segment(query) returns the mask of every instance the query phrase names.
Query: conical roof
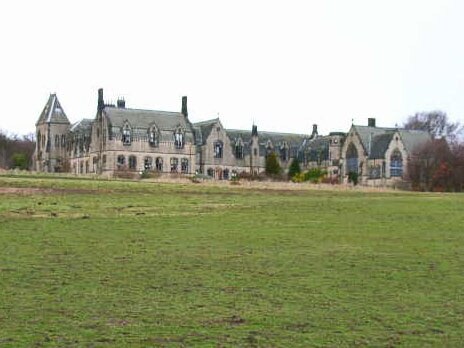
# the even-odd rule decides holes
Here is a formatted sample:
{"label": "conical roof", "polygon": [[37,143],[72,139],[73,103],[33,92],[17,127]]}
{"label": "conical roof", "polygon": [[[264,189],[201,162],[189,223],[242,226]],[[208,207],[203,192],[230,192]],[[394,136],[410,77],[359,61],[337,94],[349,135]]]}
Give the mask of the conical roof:
{"label": "conical roof", "polygon": [[36,124],[36,125],[44,123],[65,124],[70,124],[70,123],[62,107],[57,98],[56,94],[50,94],[50,96]]}

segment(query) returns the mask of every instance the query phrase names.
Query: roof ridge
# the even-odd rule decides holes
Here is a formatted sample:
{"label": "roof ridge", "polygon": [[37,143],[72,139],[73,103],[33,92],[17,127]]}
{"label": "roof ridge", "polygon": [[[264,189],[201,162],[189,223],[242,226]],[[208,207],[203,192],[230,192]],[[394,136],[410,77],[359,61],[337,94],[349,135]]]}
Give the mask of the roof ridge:
{"label": "roof ridge", "polygon": [[151,109],[147,109],[129,108],[125,108],[127,107],[122,108],[115,106],[105,106],[105,108],[118,110],[137,111],[155,112],[162,113],[178,114],[182,114],[181,112],[173,111],[155,110]]}

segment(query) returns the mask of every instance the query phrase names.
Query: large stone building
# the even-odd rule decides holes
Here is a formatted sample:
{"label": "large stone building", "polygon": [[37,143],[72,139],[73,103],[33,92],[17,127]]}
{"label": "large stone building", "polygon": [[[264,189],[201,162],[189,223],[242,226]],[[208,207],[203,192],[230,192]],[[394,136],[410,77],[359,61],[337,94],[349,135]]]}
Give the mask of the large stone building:
{"label": "large stone building", "polygon": [[346,182],[350,173],[355,173],[361,183],[373,185],[388,185],[400,180],[407,178],[407,164],[416,149],[432,139],[429,133],[423,131],[409,130],[398,128],[377,127],[375,118],[369,118],[367,126],[353,125],[347,135],[340,154],[341,172],[343,178]]}
{"label": "large stone building", "polygon": [[37,142],[34,160],[36,170],[47,172],[69,172],[77,174],[87,174],[91,173],[113,175],[119,172],[140,172],[146,170],[167,173],[189,174],[202,173],[218,179],[228,179],[241,172],[259,174],[265,171],[265,163],[268,155],[274,151],[284,171],[288,168],[293,158],[298,158],[304,170],[319,166],[326,169],[331,177],[343,181],[351,171],[358,173],[363,182],[403,176],[406,161],[412,148],[429,138],[424,132],[408,132],[403,130],[375,127],[375,119],[370,119],[368,127],[352,126],[348,134],[335,132],[320,137],[315,124],[310,135],[267,132],[258,131],[256,124],[249,130],[237,130],[225,129],[218,118],[201,122],[193,123],[188,118],[187,97],[182,97],[181,112],[173,112],[127,108],[123,99],[119,99],[116,105],[105,103],[102,88],[98,92],[97,111],[95,119],[84,119],[71,125],[55,93],[50,96],[36,124]]}

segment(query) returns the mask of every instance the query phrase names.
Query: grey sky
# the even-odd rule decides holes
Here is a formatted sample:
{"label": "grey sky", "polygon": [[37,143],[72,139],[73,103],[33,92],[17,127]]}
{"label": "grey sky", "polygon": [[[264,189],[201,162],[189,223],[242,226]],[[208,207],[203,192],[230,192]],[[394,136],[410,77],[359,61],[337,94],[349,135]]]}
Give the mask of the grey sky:
{"label": "grey sky", "polygon": [[253,119],[261,130],[310,133],[312,123],[318,123],[322,134],[334,130],[347,131],[353,118],[356,124],[365,124],[368,117],[376,117],[378,126],[394,126],[416,111],[440,109],[446,111],[452,120],[462,121],[464,117],[464,48],[462,38],[464,31],[464,1],[395,0],[281,1],[54,1],[4,1],[0,6],[0,89],[2,100],[1,129],[21,134],[34,131],[34,125],[50,93],[56,92],[71,122],[95,116],[97,89],[103,86],[107,100],[125,96],[127,107],[180,111],[182,94],[189,96],[189,116],[193,122],[219,116],[225,127],[251,129]]}

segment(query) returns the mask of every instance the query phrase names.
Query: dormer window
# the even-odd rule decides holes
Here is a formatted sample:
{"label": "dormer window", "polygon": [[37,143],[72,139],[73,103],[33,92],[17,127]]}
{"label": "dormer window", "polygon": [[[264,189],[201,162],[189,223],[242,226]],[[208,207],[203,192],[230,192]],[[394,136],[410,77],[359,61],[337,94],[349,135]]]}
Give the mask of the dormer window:
{"label": "dormer window", "polygon": [[184,146],[184,134],[181,128],[178,128],[174,134],[174,143],[176,148],[178,149],[182,149]]}
{"label": "dormer window", "polygon": [[288,161],[289,157],[289,151],[288,144],[285,142],[283,142],[280,148],[280,157],[281,161],[285,162]]}
{"label": "dormer window", "polygon": [[129,125],[129,124],[126,123],[123,128],[122,133],[122,141],[124,145],[130,145],[131,143],[131,129]]}
{"label": "dormer window", "polygon": [[214,143],[214,158],[222,158],[223,156],[223,143],[219,140]]}
{"label": "dormer window", "polygon": [[153,126],[149,131],[149,142],[150,146],[154,147],[158,147],[159,143],[159,134],[157,129]]}

